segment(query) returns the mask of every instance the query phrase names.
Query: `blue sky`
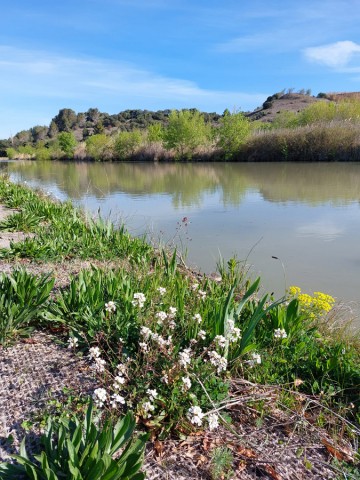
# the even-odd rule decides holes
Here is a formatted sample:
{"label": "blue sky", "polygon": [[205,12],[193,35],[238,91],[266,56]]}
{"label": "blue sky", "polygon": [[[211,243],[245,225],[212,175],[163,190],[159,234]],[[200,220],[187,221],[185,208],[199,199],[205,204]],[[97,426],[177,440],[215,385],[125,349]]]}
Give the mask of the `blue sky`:
{"label": "blue sky", "polygon": [[1,10],[0,51],[0,139],[36,125],[48,125],[60,108],[71,108],[78,112],[94,107],[111,114],[127,109],[195,108],[222,113],[225,108],[251,110],[263,103],[267,96],[285,88],[310,89],[314,95],[321,92],[360,91],[360,0],[304,0],[300,1],[238,0],[63,0],[57,2],[38,0],[4,0]]}

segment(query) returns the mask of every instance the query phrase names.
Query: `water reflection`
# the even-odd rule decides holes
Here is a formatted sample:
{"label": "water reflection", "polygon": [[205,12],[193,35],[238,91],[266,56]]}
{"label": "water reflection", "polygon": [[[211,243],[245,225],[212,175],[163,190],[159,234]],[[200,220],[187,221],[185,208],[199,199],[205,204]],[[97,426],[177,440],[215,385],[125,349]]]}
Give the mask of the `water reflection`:
{"label": "water reflection", "polygon": [[258,191],[265,200],[273,202],[301,202],[311,205],[318,205],[328,202],[339,205],[360,201],[360,164],[329,163],[325,164],[264,163],[234,164],[161,164],[92,163],[41,162],[14,162],[2,165],[2,169],[18,174],[18,178],[39,181],[50,185],[54,183],[69,197],[79,199],[85,196],[92,195],[99,199],[111,194],[122,192],[133,195],[156,194],[171,195],[174,208],[195,205],[201,205],[205,194],[221,191],[221,204],[236,206],[242,202],[246,193],[250,191]]}
{"label": "water reflection", "polygon": [[[163,232],[163,242],[174,236],[182,248],[188,249],[188,260],[207,272],[214,270],[220,253],[226,259],[234,254],[252,264],[255,272],[261,274],[265,288],[282,296],[287,285],[297,284],[309,292],[321,290],[347,301],[360,301],[360,163],[323,163],[319,164],[271,163],[225,164],[212,163],[186,164],[158,164],[31,162],[0,163],[1,171],[7,171],[14,180],[23,181],[50,191],[62,198],[69,197],[95,212],[100,207],[103,215],[122,215],[132,234],[152,230],[156,238]],[[189,232],[177,232],[178,222],[185,216],[190,218]],[[281,263],[274,260],[273,256],[279,257],[285,268],[285,279]]]}

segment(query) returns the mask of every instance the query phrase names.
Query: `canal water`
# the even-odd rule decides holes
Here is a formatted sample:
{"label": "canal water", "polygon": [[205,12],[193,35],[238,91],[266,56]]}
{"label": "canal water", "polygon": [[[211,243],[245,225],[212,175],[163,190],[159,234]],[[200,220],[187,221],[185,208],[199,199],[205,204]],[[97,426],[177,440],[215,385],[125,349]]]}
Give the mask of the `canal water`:
{"label": "canal water", "polygon": [[69,198],[86,209],[118,223],[125,222],[128,230],[135,235],[147,234],[150,240],[172,246],[176,244],[186,257],[186,262],[206,273],[215,271],[220,258],[227,260],[234,255],[254,276],[261,275],[263,289],[280,297],[289,285],[298,285],[306,294],[321,291],[332,295],[359,311],[360,295],[360,163],[196,163],[182,164],[51,162],[1,162],[1,171],[9,173],[12,180],[38,187],[63,200]]}

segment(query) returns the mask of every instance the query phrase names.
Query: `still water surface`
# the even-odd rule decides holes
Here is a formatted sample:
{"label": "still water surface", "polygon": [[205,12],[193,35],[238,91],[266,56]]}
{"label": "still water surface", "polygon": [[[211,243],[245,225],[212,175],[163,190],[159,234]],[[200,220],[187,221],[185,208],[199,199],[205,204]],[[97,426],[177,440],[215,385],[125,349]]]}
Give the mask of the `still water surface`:
{"label": "still water surface", "polygon": [[[187,263],[198,267],[207,274],[214,271],[220,255],[226,260],[235,255],[251,266],[254,275],[261,274],[264,289],[279,296],[283,294],[286,286],[297,284],[306,292],[324,291],[346,302],[360,303],[360,163],[298,164],[257,163],[157,164],[33,162],[8,162],[0,165],[15,181],[26,182],[51,193],[61,199],[69,198],[93,212],[100,210],[102,216],[125,222],[131,233],[139,235],[147,231],[154,239],[172,243],[173,238],[187,252]],[[186,216],[188,227],[182,220]]]}

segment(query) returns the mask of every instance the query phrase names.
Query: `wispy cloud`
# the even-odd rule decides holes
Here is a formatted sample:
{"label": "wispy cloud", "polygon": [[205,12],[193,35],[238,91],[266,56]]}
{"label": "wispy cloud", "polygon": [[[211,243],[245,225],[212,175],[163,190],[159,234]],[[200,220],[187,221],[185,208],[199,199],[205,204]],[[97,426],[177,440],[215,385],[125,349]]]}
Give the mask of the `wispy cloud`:
{"label": "wispy cloud", "polygon": [[[261,103],[266,96],[266,93],[244,93],[240,91],[227,91],[202,88],[195,82],[185,79],[173,78],[149,71],[132,64],[86,57],[80,58],[57,56],[47,52],[19,49],[0,45],[0,68],[2,72],[0,79],[0,88],[3,98],[11,98],[12,108],[25,110],[32,100],[32,106],[46,98],[49,102],[49,111],[55,99],[62,108],[69,107],[75,110],[82,108],[86,109],[92,106],[114,113],[126,108],[160,109],[165,108],[185,108],[194,107],[208,111],[222,111],[226,108],[238,107],[245,110],[252,109]],[[49,114],[49,121],[56,112],[52,111]],[[37,123],[36,117],[32,124]],[[10,104],[3,107],[10,108]]]}
{"label": "wispy cloud", "polygon": [[357,57],[360,59],[360,45],[352,41],[339,41],[337,42],[320,46],[307,48],[304,50],[304,54],[307,59],[314,62],[325,65],[332,68],[339,69],[348,66],[351,61]]}

